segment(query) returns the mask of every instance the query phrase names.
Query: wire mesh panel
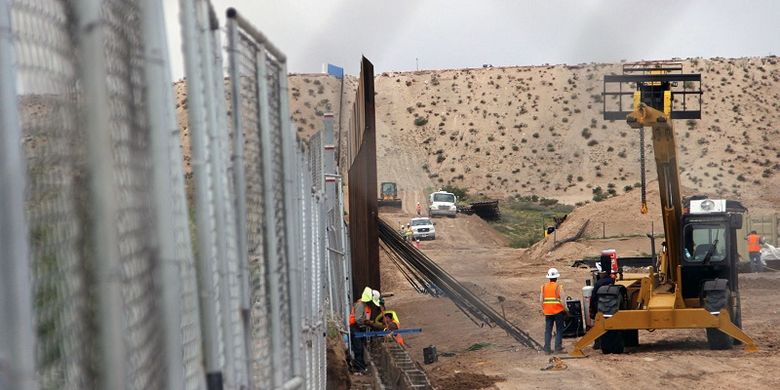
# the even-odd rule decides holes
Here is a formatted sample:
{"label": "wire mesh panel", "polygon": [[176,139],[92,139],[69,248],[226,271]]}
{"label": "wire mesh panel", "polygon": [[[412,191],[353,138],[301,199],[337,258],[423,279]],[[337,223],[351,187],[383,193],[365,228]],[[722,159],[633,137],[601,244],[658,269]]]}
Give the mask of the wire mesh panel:
{"label": "wire mesh panel", "polygon": [[294,382],[295,373],[299,324],[294,323],[296,303],[291,303],[290,283],[294,281],[290,270],[295,268],[294,255],[290,250],[289,233],[293,231],[292,210],[288,210],[290,197],[295,195],[288,179],[286,160],[292,148],[287,149],[284,132],[286,119],[289,115],[286,106],[286,77],[283,57],[252,27],[229,10],[229,31],[237,30],[228,51],[236,63],[231,78],[237,83],[241,101],[239,113],[243,129],[246,188],[247,220],[250,284],[253,383],[259,387],[275,387]]}
{"label": "wire mesh panel", "polygon": [[321,131],[318,131],[309,138],[309,155],[310,163],[309,168],[311,172],[314,191],[323,191],[323,184],[322,155],[323,138]]}
{"label": "wire mesh panel", "polygon": [[278,295],[280,299],[279,321],[282,334],[281,338],[282,350],[280,350],[282,375],[286,378],[292,378],[292,357],[293,353],[291,311],[288,273],[290,256],[287,250],[287,235],[285,201],[285,187],[282,183],[285,177],[282,132],[288,130],[282,127],[282,115],[289,115],[289,113],[282,113],[280,109],[282,94],[279,77],[281,73],[282,65],[270,55],[265,55],[266,61],[268,101],[268,111],[271,147],[272,153],[270,157],[271,171],[272,176],[266,185],[273,185],[273,197],[271,205],[271,210],[275,215],[274,235],[276,239],[276,257],[278,261],[277,268],[272,270],[271,277],[278,278]]}
{"label": "wire mesh panel", "polygon": [[235,57],[237,74],[231,75],[231,79],[238,83],[240,111],[233,115],[240,115],[244,140],[243,161],[245,171],[246,185],[245,189],[247,209],[246,219],[247,229],[248,268],[250,288],[251,348],[254,354],[251,358],[252,381],[259,388],[270,388],[272,375],[270,329],[269,319],[267,315],[270,309],[266,283],[267,273],[264,257],[264,223],[266,203],[263,194],[263,163],[261,153],[258,104],[259,100],[259,92],[257,80],[257,47],[251,39],[243,33],[239,33],[235,47],[229,54]]}
{"label": "wire mesh panel", "polygon": [[[144,5],[149,6],[153,1],[93,0],[79,3],[43,0],[17,0],[3,3],[10,4],[20,118],[28,184],[25,211],[29,226],[36,341],[35,361],[38,386],[45,389],[74,389],[104,387],[134,389],[161,389],[170,387],[164,356],[166,347],[161,298],[159,243],[162,233],[156,224],[153,196],[153,161],[151,128],[147,102],[150,90],[145,50],[151,39],[144,35]],[[181,298],[182,318],[169,317],[180,327],[187,388],[202,387],[200,336],[188,218],[178,142],[170,142],[162,171],[168,175],[175,191],[159,195],[172,201],[175,217],[169,232],[176,242],[175,260],[181,267],[181,291],[173,292]]]}
{"label": "wire mesh panel", "polygon": [[11,5],[11,21],[16,39],[16,69],[20,95],[19,106],[24,148],[26,154],[28,187],[26,209],[29,227],[33,278],[33,293],[37,339],[36,363],[41,388],[79,389],[84,387],[89,353],[88,331],[90,314],[86,294],[85,278],[80,260],[84,233],[80,226],[86,204],[78,189],[85,185],[83,135],[77,126],[76,71],[77,67],[66,5],[57,1],[13,1]]}
{"label": "wire mesh panel", "polygon": [[159,295],[154,279],[158,271],[155,256],[157,234],[152,212],[152,203],[148,186],[152,180],[150,139],[144,102],[143,51],[140,22],[141,18],[138,2],[117,1],[104,1],[102,13],[105,23],[105,42],[108,97],[108,116],[113,149],[117,214],[117,223],[119,246],[119,259],[122,270],[122,292],[125,321],[125,335],[128,366],[126,370],[128,388],[146,389],[164,388],[161,359],[162,351],[161,326],[158,304]]}

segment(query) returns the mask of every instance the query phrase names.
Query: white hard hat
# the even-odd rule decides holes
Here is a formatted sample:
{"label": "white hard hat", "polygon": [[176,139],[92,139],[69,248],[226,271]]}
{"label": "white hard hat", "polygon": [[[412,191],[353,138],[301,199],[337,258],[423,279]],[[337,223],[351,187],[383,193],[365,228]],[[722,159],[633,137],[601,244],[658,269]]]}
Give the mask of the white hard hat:
{"label": "white hard hat", "polygon": [[373,290],[372,293],[372,299],[373,303],[377,306],[380,306],[380,301],[381,295],[379,291],[375,290]]}
{"label": "white hard hat", "polygon": [[555,268],[551,268],[547,271],[546,278],[551,279],[556,279],[560,277],[560,275],[559,271]]}

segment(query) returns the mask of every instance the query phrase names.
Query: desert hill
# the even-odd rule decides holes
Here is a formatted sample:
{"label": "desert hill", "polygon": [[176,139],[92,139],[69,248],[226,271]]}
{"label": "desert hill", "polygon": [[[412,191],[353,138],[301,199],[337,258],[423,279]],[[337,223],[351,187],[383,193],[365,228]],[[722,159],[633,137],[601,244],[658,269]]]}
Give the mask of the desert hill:
{"label": "desert hill", "polygon": [[[605,194],[620,194],[631,190],[639,180],[639,134],[621,121],[602,120],[602,79],[605,74],[621,72],[621,64],[583,64],[574,66],[558,65],[382,73],[375,79],[379,181],[397,181],[404,191],[423,191],[430,187],[451,184],[496,197],[537,194],[572,204],[591,200],[596,186]],[[752,207],[771,208],[780,202],[780,131],[776,124],[780,118],[780,66],[776,57],[730,59],[720,58],[683,60],[685,72],[702,74],[703,103],[701,120],[676,121],[683,185],[702,193],[739,199]],[[321,114],[330,109],[336,111],[341,84],[333,76],[310,75],[290,75],[291,110],[300,134],[305,137],[317,128]],[[648,181],[656,177],[648,130],[647,142]],[[343,96],[353,98],[356,80],[347,77]],[[352,104],[344,103],[346,116]]]}

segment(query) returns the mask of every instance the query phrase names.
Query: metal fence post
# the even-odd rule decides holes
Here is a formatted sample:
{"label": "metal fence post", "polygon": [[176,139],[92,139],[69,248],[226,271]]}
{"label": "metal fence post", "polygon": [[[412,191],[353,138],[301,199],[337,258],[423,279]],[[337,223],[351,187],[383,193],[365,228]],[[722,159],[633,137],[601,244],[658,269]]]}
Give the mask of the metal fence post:
{"label": "metal fence post", "polygon": [[106,25],[101,16],[102,4],[101,0],[85,0],[76,3],[76,17],[78,24],[79,55],[82,61],[80,71],[84,101],[82,106],[83,121],[87,136],[88,169],[91,175],[90,190],[93,218],[91,229],[94,248],[94,266],[96,277],[97,320],[99,324],[98,340],[100,369],[98,373],[98,388],[125,389],[126,376],[125,347],[123,341],[123,302],[120,289],[122,275],[118,245],[117,218],[117,198],[115,192],[113,155],[109,121],[109,112],[103,107],[109,100],[107,85],[107,66],[104,51]]}
{"label": "metal fence post", "polygon": [[[233,149],[231,158],[234,178],[235,200],[235,218],[237,241],[239,279],[240,285],[240,304],[242,325],[244,333],[244,348],[246,372],[249,373],[251,369],[251,358],[252,354],[251,337],[249,278],[247,234],[246,180],[244,165],[244,141],[240,87],[241,81],[238,65],[238,31],[235,20],[231,15],[232,9],[227,12],[228,51],[229,73],[231,88],[233,140]],[[253,388],[250,374],[246,376],[249,388]]]}
{"label": "metal fence post", "polygon": [[263,196],[265,203],[264,220],[265,224],[264,235],[264,251],[267,262],[267,268],[270,314],[271,353],[273,384],[276,388],[282,386],[284,378],[284,374],[282,366],[282,333],[280,319],[280,312],[279,279],[275,274],[279,269],[279,262],[276,237],[274,235],[274,228],[276,224],[276,217],[269,204],[274,198],[273,188],[272,143],[271,138],[272,134],[269,115],[268,86],[266,64],[266,53],[263,43],[258,46],[257,59],[257,77],[260,114],[260,131],[263,178]]}
{"label": "metal fence post", "polygon": [[205,89],[204,82],[206,75],[202,73],[201,62],[206,60],[201,55],[199,48],[199,36],[195,0],[180,0],[183,47],[185,58],[185,69],[187,76],[188,104],[188,113],[192,152],[192,166],[195,183],[195,189],[197,236],[198,283],[200,292],[201,320],[203,327],[204,351],[207,385],[209,389],[221,389],[223,381],[219,347],[219,335],[217,310],[215,306],[216,294],[213,283],[212,265],[216,260],[213,250],[214,239],[211,234],[210,181],[207,162],[208,154],[206,139],[207,135],[205,105],[203,93]]}
{"label": "metal fence post", "polygon": [[172,111],[174,104],[171,88],[168,54],[164,28],[165,24],[163,9],[159,0],[144,0],[142,5],[145,58],[146,106],[148,111],[152,149],[154,182],[155,222],[158,227],[158,243],[160,263],[159,285],[163,294],[161,315],[163,319],[165,355],[167,370],[166,388],[183,390],[185,381],[184,362],[182,351],[184,343],[181,334],[182,315],[181,310],[181,293],[182,289],[180,263],[177,253],[174,221],[176,216],[174,211],[172,174],[182,175],[180,166],[171,167],[170,144],[170,135],[179,133]]}
{"label": "metal fence post", "polygon": [[283,157],[284,185],[285,192],[284,201],[286,223],[286,239],[288,259],[288,287],[290,303],[290,326],[292,330],[291,347],[292,370],[293,376],[302,376],[302,370],[300,350],[301,344],[300,338],[301,328],[300,311],[301,299],[299,279],[300,271],[299,265],[295,259],[296,247],[300,244],[293,241],[294,233],[293,214],[294,179],[293,172],[295,168],[294,160],[295,147],[293,138],[296,133],[296,128],[291,123],[289,110],[288,79],[286,62],[282,62],[277,75],[279,82],[279,96],[280,102],[279,107],[281,122]]}
{"label": "metal fence post", "polygon": [[209,3],[207,19],[203,21],[204,26],[210,27],[201,34],[202,43],[205,53],[212,57],[205,59],[204,65],[207,115],[209,140],[209,148],[211,180],[213,192],[213,204],[217,251],[217,266],[219,277],[219,292],[223,342],[223,352],[225,360],[224,371],[224,382],[227,387],[237,386],[241,379],[235,363],[235,346],[231,324],[232,314],[230,300],[230,259],[228,255],[227,215],[228,201],[225,191],[227,190],[226,170],[223,158],[223,146],[221,140],[221,132],[228,131],[225,125],[226,115],[220,108],[224,103],[224,82],[222,76],[218,21]]}
{"label": "metal fence post", "polygon": [[0,318],[0,388],[9,389],[31,390],[37,388],[34,354],[35,344],[33,313],[28,227],[24,213],[25,209],[26,167],[20,142],[22,138],[18,112],[16,89],[13,38],[10,21],[9,2],[0,0],[0,183],[0,247],[2,251],[0,257],[0,308],[3,314]]}

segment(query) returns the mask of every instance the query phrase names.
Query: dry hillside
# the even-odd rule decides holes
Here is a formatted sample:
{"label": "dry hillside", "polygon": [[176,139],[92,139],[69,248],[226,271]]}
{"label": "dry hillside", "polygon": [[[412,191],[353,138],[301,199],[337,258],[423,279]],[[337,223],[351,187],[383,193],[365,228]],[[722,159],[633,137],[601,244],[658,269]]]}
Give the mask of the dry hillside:
{"label": "dry hillside", "polygon": [[[574,66],[559,65],[385,73],[376,76],[376,105],[379,181],[397,181],[402,191],[422,193],[435,186],[452,184],[495,197],[536,194],[556,198],[571,204],[592,199],[594,186],[620,194],[639,181],[638,134],[624,123],[604,121],[601,114],[602,75],[620,72],[620,64],[587,64]],[[780,119],[780,66],[776,57],[730,59],[692,59],[683,61],[686,71],[702,73],[704,94],[703,119],[695,121],[677,121],[683,185],[702,193],[741,199],[750,207],[768,209],[780,202],[780,131],[776,124]],[[357,83],[355,77],[346,77],[342,93],[341,80],[322,74],[293,74],[289,76],[290,109],[300,137],[306,138],[322,127],[322,115],[331,110],[338,129],[340,96],[344,97],[341,123],[347,128]],[[178,82],[176,92],[180,120],[184,117],[186,91]],[[656,178],[648,135],[648,181]]]}
{"label": "dry hillside", "polygon": [[[572,203],[592,199],[592,187],[613,188],[618,194],[639,181],[638,134],[619,121],[603,121],[601,113],[602,75],[620,72],[620,64],[588,64],[573,66],[560,65],[386,73],[376,76],[379,180],[395,180],[410,190],[424,190],[423,184],[434,186],[449,183],[493,196],[538,194]],[[683,185],[704,193],[742,199],[750,206],[768,208],[779,202],[780,132],[776,124],[780,118],[780,66],[776,57],[730,59],[693,59],[683,61],[687,72],[697,72],[703,75],[704,102],[702,120],[676,122],[679,138]],[[290,81],[294,119],[299,127],[309,131],[326,101],[334,102],[331,77],[319,75],[292,75]],[[652,153],[648,149],[648,180],[655,178]]]}

